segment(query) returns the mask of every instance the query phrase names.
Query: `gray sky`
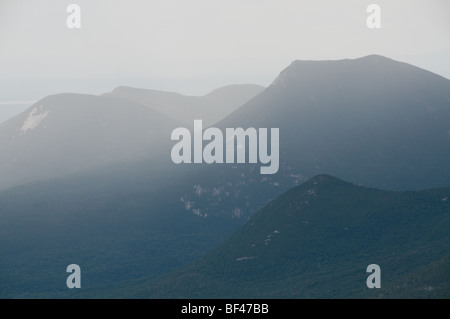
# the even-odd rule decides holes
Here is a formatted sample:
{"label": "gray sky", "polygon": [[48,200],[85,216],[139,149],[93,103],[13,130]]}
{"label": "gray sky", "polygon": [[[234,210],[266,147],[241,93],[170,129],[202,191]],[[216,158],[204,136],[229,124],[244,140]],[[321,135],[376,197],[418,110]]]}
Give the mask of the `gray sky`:
{"label": "gray sky", "polygon": [[[41,98],[40,94],[58,93],[58,91],[83,91],[97,93],[108,91],[121,84],[176,91],[187,94],[204,94],[217,87],[233,83],[253,83],[267,85],[292,61],[298,59],[330,59],[355,58],[374,53],[411,63],[450,78],[450,0],[370,0],[306,0],[114,0],[0,0],[0,88],[0,100],[25,100]],[[366,25],[367,13],[366,8],[371,2],[381,5],[382,29],[368,29]],[[71,2],[81,6],[81,29],[68,29],[66,8]]]}

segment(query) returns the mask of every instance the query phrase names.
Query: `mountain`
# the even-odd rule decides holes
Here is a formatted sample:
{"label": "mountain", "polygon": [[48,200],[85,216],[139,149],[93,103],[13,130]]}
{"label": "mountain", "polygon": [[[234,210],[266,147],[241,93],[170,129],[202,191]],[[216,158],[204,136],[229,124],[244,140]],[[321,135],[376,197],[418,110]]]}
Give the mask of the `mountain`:
{"label": "mountain", "polygon": [[[180,195],[190,184],[188,175],[200,168],[176,166],[170,159],[171,131],[185,124],[139,103],[118,97],[75,94],[60,94],[43,98],[23,113],[0,125],[0,242],[9,244],[0,245],[0,297],[36,297],[47,293],[51,297],[67,288],[60,284],[66,273],[59,272],[66,263],[79,262],[92,287],[110,285],[109,279],[114,277],[116,283],[131,280],[147,274],[159,274],[193,260],[207,249],[211,248],[238,226],[235,220],[221,225],[217,220],[198,221],[198,215],[187,213],[180,204]],[[231,86],[213,91],[207,99],[219,99],[234,92],[237,97],[229,96],[229,102],[245,93],[245,86]],[[42,275],[33,276],[36,271]]]}
{"label": "mountain", "polygon": [[376,55],[372,55],[358,59],[330,61],[293,61],[266,90],[216,125],[221,128],[230,127],[278,127],[280,131],[280,162],[308,178],[323,172],[365,185],[389,189],[417,189],[449,185],[450,159],[450,80],[414,66]]}
{"label": "mountain", "polygon": [[177,93],[145,89],[133,88],[122,86],[115,89],[111,92],[102,95],[107,96],[118,97],[142,104],[185,124],[191,125],[195,119],[202,119],[205,125],[209,126],[215,123],[234,111],[239,107],[264,90],[264,87],[252,84],[247,84],[243,85],[230,85],[216,89],[204,96],[188,96]]}
{"label": "mountain", "polygon": [[[210,216],[220,214],[238,215],[245,220],[266,202],[309,178],[319,174],[330,174],[360,185],[393,190],[416,190],[450,185],[450,80],[411,65],[375,55],[351,60],[323,61],[293,61],[268,88],[214,126],[225,132],[226,128],[279,128],[280,163],[278,173],[271,175],[260,175],[259,165],[212,165],[202,173],[192,177],[191,189],[182,194],[184,202],[195,202],[189,208]],[[212,196],[219,190],[223,199],[218,202],[219,196]],[[225,201],[222,194],[230,194]],[[199,187],[202,191],[199,197]]]}
{"label": "mountain", "polygon": [[[137,161],[145,159],[150,160],[160,153],[166,161],[165,154],[170,153],[170,135],[173,129],[187,125],[186,121],[192,126],[192,118],[203,117],[207,120],[216,121],[222,118],[263,90],[262,86],[250,85],[231,85],[217,89],[202,97],[185,96],[176,93],[121,87],[101,96],[78,94],[56,94],[42,99],[14,118],[0,124],[0,190],[40,179],[46,179],[111,164]],[[160,161],[153,160],[154,165]]]}
{"label": "mountain", "polygon": [[[102,104],[97,118],[104,119],[113,100],[121,111],[103,127],[100,121],[86,121],[76,106],[90,103],[71,103],[71,109],[52,117],[67,98],[53,104],[50,110],[37,104],[19,117],[1,125],[1,130],[9,126],[6,140],[2,140],[0,158],[15,154],[23,160],[19,166],[14,156],[9,162],[14,171],[2,170],[1,180],[12,175],[17,183],[24,182],[21,170],[37,179],[46,179],[0,191],[0,295],[33,297],[65,292],[66,273],[62,269],[73,263],[80,263],[85,277],[83,294],[98,288],[97,298],[114,286],[123,285],[128,281],[159,276],[192,261],[217,245],[270,201],[317,174],[329,173],[356,184],[392,190],[415,190],[449,185],[449,80],[413,66],[377,56],[370,56],[359,59],[334,61],[296,61],[283,71],[273,84],[214,126],[224,129],[228,127],[280,127],[280,169],[275,175],[260,175],[259,164],[174,164],[170,159],[170,149],[176,143],[170,140],[170,133],[173,128],[185,125],[139,103],[116,97],[87,97],[93,106],[85,111],[89,114]],[[26,148],[13,152],[13,133]],[[438,261],[426,266],[430,269],[441,269],[446,265]],[[62,128],[47,136],[47,130],[57,125]],[[69,164],[57,170],[60,159]],[[24,160],[25,149],[35,150]],[[145,130],[161,127],[147,135]],[[42,150],[56,150],[44,156]],[[28,136],[40,136],[29,142]],[[254,256],[244,255],[235,258]]]}
{"label": "mountain", "polygon": [[35,180],[51,178],[115,163],[130,162],[145,158],[150,159],[158,153],[169,149],[168,143],[172,129],[181,125],[173,119],[141,105],[124,99],[77,94],[57,94],[42,99],[20,114],[0,125],[0,189],[10,187]]}
{"label": "mountain", "polygon": [[[263,209],[252,216],[248,222],[220,245],[199,260],[157,280],[148,280],[128,289],[121,289],[122,296],[146,298],[354,298],[450,298],[450,282],[448,274],[450,267],[450,188],[445,188],[403,192],[386,191],[358,186],[327,175],[319,175],[288,191],[266,205]],[[381,289],[369,289],[366,285],[366,267],[371,264],[378,264],[381,269]]]}

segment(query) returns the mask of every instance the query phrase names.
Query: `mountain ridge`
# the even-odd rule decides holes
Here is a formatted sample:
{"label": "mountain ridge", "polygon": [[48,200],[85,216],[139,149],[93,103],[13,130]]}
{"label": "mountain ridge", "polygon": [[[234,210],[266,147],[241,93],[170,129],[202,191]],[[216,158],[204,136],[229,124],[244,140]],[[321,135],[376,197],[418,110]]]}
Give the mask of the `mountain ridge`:
{"label": "mountain ridge", "polygon": [[218,88],[202,96],[185,95],[179,93],[148,89],[134,88],[123,86],[117,87],[111,92],[102,94],[102,96],[110,96],[121,97],[139,103],[166,115],[185,124],[192,125],[194,119],[203,119],[205,126],[211,125],[238,108],[243,104],[264,90],[265,88],[259,85],[253,84],[235,84]]}
{"label": "mountain ridge", "polygon": [[50,95],[38,101],[25,111],[0,125],[0,188],[6,188],[41,179],[51,178],[108,164],[132,161],[144,158],[150,159],[159,152],[163,152],[168,147],[163,138],[170,135],[171,129],[181,124],[163,114],[136,103],[119,98],[70,93]]}
{"label": "mountain ridge", "polygon": [[[413,298],[448,297],[450,293],[450,284],[445,271],[449,266],[449,256],[450,241],[447,230],[450,225],[450,203],[444,199],[450,196],[450,187],[413,192],[387,191],[363,187],[326,175],[319,175],[288,191],[269,203],[220,245],[195,262],[156,280],[150,280],[134,287],[138,291],[134,296],[154,298],[379,298]],[[382,270],[382,289],[369,289],[365,286],[366,268],[371,263],[378,263]],[[425,269],[441,269],[433,274],[425,274]]]}
{"label": "mountain ridge", "polygon": [[[449,122],[449,81],[409,66],[392,67],[387,65],[362,69],[349,62],[342,77],[333,69],[312,75],[307,72],[295,72],[286,87],[275,85],[266,89],[222,121],[216,127],[280,127],[280,168],[277,174],[262,176],[253,164],[176,165],[170,161],[170,129],[185,125],[175,121],[168,124],[141,104],[125,101],[133,106],[126,108],[122,99],[88,99],[104,114],[113,115],[114,120],[93,116],[90,122],[80,122],[81,113],[64,113],[63,121],[56,121],[59,127],[75,129],[74,135],[62,139],[60,154],[70,154],[94,137],[117,137],[118,144],[109,145],[132,150],[139,145],[149,151],[144,156],[109,167],[106,163],[73,174],[59,179],[26,185],[0,193],[0,234],[3,238],[1,266],[5,271],[0,281],[10,295],[52,293],[62,290],[59,269],[76,260],[85,266],[84,273],[93,285],[108,285],[110,277],[121,283],[145,276],[156,276],[189,262],[246,223],[255,212],[290,189],[314,176],[326,173],[356,185],[400,191],[424,189],[450,185]],[[318,186],[313,184],[300,195],[308,204],[297,202],[299,196],[280,202],[296,226],[309,231],[295,236],[309,234],[312,244],[301,251],[289,243],[286,256],[277,256],[277,250],[264,250],[266,238],[270,240],[269,248],[284,240],[290,223],[277,224],[277,215],[266,214],[277,228],[267,224],[258,232],[251,233],[258,242],[259,255],[240,245],[227,252],[226,269],[216,260],[214,269],[223,269],[224,273],[236,271],[236,267],[262,260],[262,256],[275,256],[263,271],[274,279],[264,290],[271,292],[291,265],[297,270],[323,265],[315,274],[289,273],[295,278],[317,284],[316,276],[326,278],[333,270],[326,267],[340,251],[357,263],[346,264],[342,259],[337,273],[346,278],[349,270],[364,285],[364,269],[371,254],[354,255],[351,250],[370,243],[376,252],[383,251],[377,240],[394,249],[391,253],[381,255],[383,268],[399,259],[406,260],[416,269],[446,269],[446,259],[439,247],[447,248],[443,229],[436,222],[439,211],[426,221],[417,209],[422,207],[424,212],[433,212],[426,202],[416,197],[417,193],[373,191],[348,186],[323,178],[342,192],[327,193],[336,205],[327,207],[328,200],[316,201],[328,184],[319,182],[319,193],[312,194]],[[383,203],[399,211],[405,206],[411,215],[384,213],[384,217],[394,218],[392,225],[379,220],[364,232],[353,224],[361,219],[348,214],[364,207],[364,218],[378,218],[374,207],[382,208]],[[16,125],[19,132],[23,124],[27,139],[43,127],[54,113],[44,107],[34,112],[31,108]],[[100,138],[87,152],[76,152],[75,165],[91,154],[108,157]],[[437,190],[418,194],[443,209],[445,203]],[[307,219],[298,219],[297,204],[303,209],[315,206],[328,215],[308,213]],[[313,226],[319,216],[328,216],[321,225],[332,228],[328,233]],[[357,201],[344,201],[355,188],[365,195]],[[392,268],[409,279],[417,275],[402,267]],[[46,162],[52,173],[57,168],[54,163],[29,155],[37,163]],[[298,258],[299,252],[313,263],[280,261]],[[431,251],[434,264],[425,264],[423,252]],[[95,101],[115,101],[118,111],[114,113],[110,103],[97,105]],[[377,237],[373,230],[392,231],[384,237]],[[155,121],[153,128],[162,127],[152,135],[147,120]],[[396,227],[394,234],[391,226],[404,221],[408,227]],[[63,155],[48,154],[51,160],[60,161]],[[43,150],[42,144],[35,142],[26,145]],[[342,247],[327,250],[327,242],[333,247],[340,243]],[[257,278],[247,268],[248,280]],[[289,290],[289,296],[300,296],[299,292]],[[22,163],[16,171],[30,168]],[[73,143],[73,136],[81,136],[78,143]],[[119,148],[120,156],[131,154]],[[335,229],[329,224],[333,219],[337,223]],[[348,207],[347,211],[335,211],[340,207]],[[166,285],[161,296],[170,290]],[[98,133],[88,135],[94,127]],[[24,156],[31,153],[20,151],[19,155]],[[218,280],[221,275],[210,272]],[[80,103],[86,109],[90,103]],[[52,138],[64,136],[53,133]],[[283,282],[288,284],[290,279],[285,277]],[[427,224],[432,231],[425,232]],[[27,240],[32,233],[34,241]],[[447,225],[443,218],[439,224]],[[357,288],[348,286],[350,292]],[[305,242],[308,238],[297,238]]]}
{"label": "mountain ridge", "polygon": [[[365,58],[324,62],[320,61],[295,63],[281,72],[279,77],[264,91],[218,123],[218,128],[235,127],[279,127],[280,134],[280,165],[292,167],[296,173],[308,177],[327,172],[353,182],[375,187],[393,189],[415,189],[446,186],[449,182],[440,171],[450,170],[446,163],[450,160],[450,154],[447,150],[450,144],[450,80],[408,64],[379,56],[370,56]],[[384,181],[371,174],[377,170],[377,176],[388,176]],[[408,163],[410,173],[406,173],[404,163]],[[388,169],[395,166],[395,170]]]}

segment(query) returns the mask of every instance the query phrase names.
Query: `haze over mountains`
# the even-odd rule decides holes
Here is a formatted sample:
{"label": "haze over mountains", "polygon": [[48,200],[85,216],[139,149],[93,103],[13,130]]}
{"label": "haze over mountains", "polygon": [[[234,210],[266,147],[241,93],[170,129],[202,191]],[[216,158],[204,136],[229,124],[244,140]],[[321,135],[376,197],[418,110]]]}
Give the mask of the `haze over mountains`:
{"label": "haze over mountains", "polygon": [[0,125],[0,189],[36,180],[46,179],[94,168],[111,163],[133,161],[144,158],[150,158],[161,149],[168,148],[163,136],[169,136],[172,128],[180,124],[165,115],[128,100],[77,94],[59,94],[47,97],[39,101],[24,112]]}
{"label": "haze over mountains", "polygon": [[380,56],[372,55],[360,59],[331,61],[293,61],[266,90],[220,122],[217,127],[280,127],[280,160],[297,172],[309,177],[322,173],[329,173],[353,182],[365,185],[390,189],[415,189],[448,185],[450,166],[450,81],[425,70]]}
{"label": "haze over mountains", "polygon": [[202,119],[205,126],[209,126],[215,123],[241,106],[255,96],[264,90],[264,87],[252,84],[244,85],[231,85],[219,88],[204,96],[188,96],[175,93],[155,90],[141,89],[126,87],[118,87],[111,92],[103,95],[123,98],[140,103],[185,124],[191,125],[195,119]]}
{"label": "haze over mountains", "polygon": [[193,118],[201,118],[205,115],[209,121],[218,120],[261,91],[262,87],[255,85],[233,85],[217,89],[203,97],[184,96],[179,94],[152,90],[146,90],[121,87],[116,89],[111,93],[100,96],[77,94],[60,94],[49,96],[37,102],[23,113],[0,125],[0,189],[6,188],[36,180],[46,179],[94,168],[113,163],[131,162],[145,159],[149,162],[159,154],[170,152],[170,135],[173,129],[188,124],[192,125]]}
{"label": "haze over mountains", "polygon": [[[226,214],[246,219],[265,203],[290,188],[317,174],[327,173],[357,184],[391,190],[418,190],[426,188],[450,185],[450,90],[450,81],[425,70],[380,56],[373,55],[353,60],[323,61],[296,61],[282,71],[273,84],[246,104],[215,125],[223,130],[228,127],[278,127],[280,131],[280,168],[277,174],[261,176],[255,166],[215,165],[205,169],[205,175],[197,174],[192,179],[192,187],[183,195],[183,203],[195,203],[188,208],[209,216]],[[212,196],[218,189],[221,194],[231,194],[224,202],[222,196]]]}
{"label": "haze over mountains", "polygon": [[[121,87],[103,96],[61,94],[44,98],[22,114],[0,125],[0,201],[0,269],[1,296],[53,296],[66,293],[64,268],[71,263],[83,263],[87,291],[98,297],[115,285],[126,285],[129,281],[161,275],[198,258],[244,224],[269,201],[316,175],[327,173],[355,184],[391,190],[420,190],[425,188],[450,186],[450,81],[427,71],[379,56],[370,56],[359,59],[332,61],[295,61],[267,88],[258,94],[260,86],[224,87],[203,97],[188,97],[171,93]],[[259,164],[173,164],[170,159],[170,132],[178,126],[189,127],[190,121],[203,114],[205,101],[213,101],[216,106],[235,108],[239,100],[245,104],[213,125],[223,129],[230,127],[280,128],[280,169],[276,175],[259,175]],[[327,196],[345,189],[345,198],[353,204],[338,202],[332,207],[321,201],[316,207],[322,211],[320,224],[332,230],[333,226],[326,221],[335,208],[345,221],[361,217],[361,227],[381,226],[407,219],[404,214],[411,212],[408,229],[414,237],[420,223],[436,229],[441,239],[419,236],[415,242],[405,232],[401,242],[412,252],[414,244],[430,247],[436,267],[441,267],[438,257],[443,257],[435,240],[447,243],[440,224],[447,225],[445,202],[426,208],[418,198],[426,193],[394,195],[386,203],[387,207],[400,210],[398,200],[410,198],[428,210],[419,214],[405,201],[405,212],[393,216],[386,210],[375,224],[361,207],[377,207],[370,191],[359,200],[353,200],[351,194],[360,188],[327,177]],[[234,236],[228,253],[235,258],[253,257],[249,251],[239,251],[236,247],[247,244],[244,237]],[[317,256],[309,253],[302,267],[323,262],[320,256],[334,255],[324,244]],[[297,198],[293,197],[276,209],[286,224],[290,224],[288,202],[295,206]],[[333,232],[325,234],[318,231],[301,239],[309,242],[333,240]],[[280,255],[284,267],[297,266],[300,261]],[[343,239],[346,245],[362,238],[361,231]],[[435,207],[444,215],[427,223],[423,220],[434,212]],[[285,241],[278,252],[288,252],[293,242]],[[158,281],[166,294],[172,293],[164,281]],[[262,264],[271,275],[274,265]],[[421,261],[415,270],[431,266]],[[398,239],[393,232],[387,232],[387,238]],[[387,260],[393,256],[381,254],[379,259]],[[327,287],[319,285],[318,296]],[[194,111],[188,112],[183,105],[190,105]],[[305,278],[293,281],[305,285]],[[382,249],[373,240],[373,249]],[[211,125],[219,118],[209,118]],[[291,276],[302,276],[295,270]],[[400,251],[400,246],[393,246],[394,251]]]}

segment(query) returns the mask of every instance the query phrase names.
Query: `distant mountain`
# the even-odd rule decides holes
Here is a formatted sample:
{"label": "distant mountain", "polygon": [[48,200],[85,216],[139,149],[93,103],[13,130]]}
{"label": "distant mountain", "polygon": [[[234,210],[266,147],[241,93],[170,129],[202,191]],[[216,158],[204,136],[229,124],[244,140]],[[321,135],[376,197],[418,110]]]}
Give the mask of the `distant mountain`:
{"label": "distant mountain", "polygon": [[293,61],[266,90],[217,124],[218,127],[280,127],[280,159],[282,167],[290,167],[299,174],[308,177],[323,173],[328,173],[356,183],[389,189],[418,189],[450,185],[450,80],[414,66],[376,55],[372,55],[358,59],[330,61]]}
{"label": "distant mountain", "polygon": [[[200,260],[157,280],[152,280],[121,290],[122,296],[148,298],[424,298],[450,298],[450,240],[448,231],[450,227],[450,188],[433,189],[417,192],[401,192],[385,191],[357,186],[327,175],[319,175],[290,190],[268,204],[220,246],[207,254]],[[368,289],[366,285],[366,267],[371,264],[378,264],[381,269],[381,289]]]}
{"label": "distant mountain", "polygon": [[275,175],[260,175],[259,165],[213,165],[192,177],[190,189],[185,190],[182,204],[193,203],[188,209],[204,215],[228,215],[245,219],[270,199],[313,176],[326,173],[361,185],[393,190],[417,190],[450,185],[450,80],[411,65],[375,55],[357,59],[330,61],[295,61],[288,66],[267,89],[218,123],[214,125],[224,130],[229,127],[280,128],[280,169]]}
{"label": "distant mountain", "polygon": [[234,111],[239,107],[264,90],[264,87],[252,84],[246,84],[244,85],[230,85],[214,90],[208,94],[203,96],[188,96],[177,93],[154,90],[125,87],[123,86],[116,88],[112,92],[104,94],[103,96],[108,96],[124,98],[144,105],[150,108],[186,124],[192,125],[194,119],[202,119],[205,126],[212,125]]}
{"label": "distant mountain", "polygon": [[171,130],[181,124],[165,115],[134,102],[118,98],[76,94],[59,94],[47,97],[37,102],[24,112],[0,125],[0,189],[40,179],[45,179],[103,166],[107,164],[136,161],[145,158],[149,160],[163,150],[170,151],[169,143]]}
{"label": "distant mountain", "polygon": [[[192,260],[204,251],[214,246],[237,226],[236,220],[225,224],[215,220],[199,222],[197,215],[186,212],[180,204],[180,196],[189,185],[190,171],[198,171],[200,167],[184,167],[173,164],[170,158],[171,141],[170,136],[174,128],[186,125],[146,106],[120,97],[73,94],[59,94],[44,98],[21,114],[0,125],[0,241],[9,245],[0,245],[0,297],[19,297],[54,296],[67,288],[61,284],[61,268],[67,263],[79,262],[89,283],[85,288],[108,285],[111,277],[120,282],[137,278],[146,274],[161,274]],[[234,91],[239,98],[239,88],[229,87],[211,92],[210,99],[215,100]],[[20,263],[25,260],[34,260],[29,263]],[[34,276],[35,271],[40,272],[41,276]]]}
{"label": "distant mountain", "polygon": [[[171,143],[170,134],[175,127],[192,125],[194,118],[204,118],[206,123],[219,120],[262,91],[263,87],[256,85],[231,85],[213,91],[209,94],[202,97],[185,96],[180,94],[159,91],[119,87],[112,92],[101,96],[78,94],[59,94],[46,97],[37,102],[22,113],[0,125],[0,190],[36,180],[51,178],[112,164],[140,161],[146,159],[149,163],[158,153],[167,161],[171,160],[164,155],[170,154]],[[160,161],[153,160],[152,165],[159,165]]]}

